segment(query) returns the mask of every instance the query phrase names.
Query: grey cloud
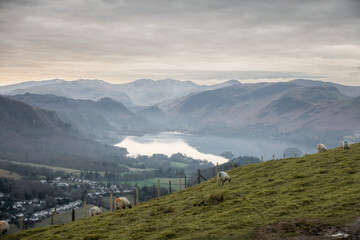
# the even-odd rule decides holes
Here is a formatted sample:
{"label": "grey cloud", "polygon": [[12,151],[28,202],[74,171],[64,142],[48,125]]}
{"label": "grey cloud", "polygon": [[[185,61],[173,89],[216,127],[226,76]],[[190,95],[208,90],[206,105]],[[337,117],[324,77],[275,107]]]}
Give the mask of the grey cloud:
{"label": "grey cloud", "polygon": [[158,63],[179,65],[191,62],[213,63],[247,58],[262,61],[270,56],[274,59],[319,58],[331,58],[336,61],[342,59],[357,59],[354,51],[349,50],[343,54],[338,51],[326,53],[334,45],[346,45],[359,47],[360,3],[354,0],[308,0],[296,1],[292,0],[258,1],[218,0],[189,0],[177,1],[155,0],[124,1],[102,0],[72,0],[56,1],[34,0],[16,0],[14,1],[0,1],[0,50],[3,54],[0,58],[0,65],[16,64],[20,66],[22,61],[24,65],[39,64],[69,64],[69,62],[99,62],[107,64],[139,64],[139,70],[145,64]]}

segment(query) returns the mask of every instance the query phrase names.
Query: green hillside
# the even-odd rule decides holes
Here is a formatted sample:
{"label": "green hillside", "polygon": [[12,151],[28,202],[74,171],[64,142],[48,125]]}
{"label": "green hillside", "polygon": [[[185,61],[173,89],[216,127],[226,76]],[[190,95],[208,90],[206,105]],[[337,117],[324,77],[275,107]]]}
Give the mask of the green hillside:
{"label": "green hillside", "polygon": [[[251,239],[262,226],[281,221],[291,222],[295,219],[312,219],[321,222],[322,226],[340,226],[353,221],[360,213],[360,144],[352,144],[350,151],[344,151],[340,148],[330,150],[324,153],[308,155],[301,158],[292,159],[276,160],[243,166],[228,172],[232,179],[231,183],[227,183],[223,186],[218,186],[214,178],[206,182],[169,195],[142,203],[132,208],[76,221],[72,223],[24,231],[13,235],[9,235],[4,239],[138,239]],[[303,224],[307,228],[315,228],[321,226],[315,222]],[[296,233],[287,232],[273,239],[282,238]]]}

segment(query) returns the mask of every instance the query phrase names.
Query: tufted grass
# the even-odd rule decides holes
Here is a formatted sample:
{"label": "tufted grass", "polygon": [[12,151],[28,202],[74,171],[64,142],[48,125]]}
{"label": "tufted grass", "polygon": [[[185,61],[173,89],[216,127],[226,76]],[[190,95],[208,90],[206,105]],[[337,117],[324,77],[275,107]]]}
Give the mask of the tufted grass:
{"label": "tufted grass", "polygon": [[259,227],[276,222],[293,219],[317,219],[335,224],[353,221],[355,217],[360,216],[360,144],[352,144],[350,151],[344,151],[340,148],[332,149],[323,153],[309,155],[299,158],[275,160],[240,167],[227,172],[232,178],[231,183],[227,183],[223,186],[217,184],[215,178],[203,183],[184,190],[175,192],[163,197],[145,202],[136,206],[131,209],[121,210],[86,219],[81,219],[69,224],[63,224],[50,227],[33,229],[6,236],[5,239],[151,239],[251,239]]}

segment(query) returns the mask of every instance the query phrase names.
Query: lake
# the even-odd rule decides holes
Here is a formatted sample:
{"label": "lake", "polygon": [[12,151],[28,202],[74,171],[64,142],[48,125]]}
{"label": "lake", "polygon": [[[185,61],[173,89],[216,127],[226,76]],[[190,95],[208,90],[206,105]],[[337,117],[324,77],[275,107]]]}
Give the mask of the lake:
{"label": "lake", "polygon": [[219,155],[225,151],[229,151],[233,153],[235,157],[242,156],[252,156],[260,158],[263,156],[265,161],[271,159],[274,153],[275,158],[283,158],[283,151],[288,147],[297,147],[304,153],[313,153],[317,149],[311,149],[286,142],[282,142],[277,140],[249,139],[241,138],[231,138],[215,136],[204,136],[180,133],[178,132],[164,132],[156,134],[149,134],[142,136],[127,136],[119,143],[114,146],[117,146],[127,148],[128,156],[135,157],[138,155],[145,155],[150,156],[159,153],[169,156],[176,153],[182,153],[195,159],[207,160],[215,164],[218,162],[219,164],[229,161]]}

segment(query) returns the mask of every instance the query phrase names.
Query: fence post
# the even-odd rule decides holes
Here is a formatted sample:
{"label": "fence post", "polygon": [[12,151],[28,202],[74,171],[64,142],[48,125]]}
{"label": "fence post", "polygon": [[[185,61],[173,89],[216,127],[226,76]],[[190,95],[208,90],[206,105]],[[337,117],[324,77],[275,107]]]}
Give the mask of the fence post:
{"label": "fence post", "polygon": [[155,183],[153,186],[153,197],[154,199],[156,194],[155,187]]}
{"label": "fence post", "polygon": [[200,184],[200,169],[198,169],[198,175],[197,180],[198,178],[198,184]]}
{"label": "fence post", "polygon": [[158,200],[160,196],[160,180],[158,178]]}
{"label": "fence post", "polygon": [[114,211],[113,210],[113,196],[111,191],[110,193],[110,212]]}
{"label": "fence post", "polygon": [[273,159],[271,160],[274,160],[274,153],[273,155]]}
{"label": "fence post", "polygon": [[169,180],[169,193],[171,193],[171,180]]}
{"label": "fence post", "polygon": [[218,176],[219,171],[218,167],[218,163],[217,161],[216,168],[216,176]]}
{"label": "fence post", "polygon": [[86,198],[84,198],[84,217],[86,218],[87,217],[86,206]]}
{"label": "fence post", "polygon": [[51,225],[55,224],[54,223],[54,218],[53,220],[54,215],[51,215]]}
{"label": "fence post", "polygon": [[179,173],[179,190],[181,190],[181,173]]}
{"label": "fence post", "polygon": [[54,221],[56,225],[57,223],[57,209],[55,206],[55,211],[54,216],[55,214]]}
{"label": "fence post", "polygon": [[261,156],[261,162],[263,162],[263,156]]}
{"label": "fence post", "polygon": [[232,164],[232,170],[234,167],[233,159],[231,160]]}
{"label": "fence post", "polygon": [[21,232],[22,229],[22,216],[20,216],[19,219],[19,226]]}
{"label": "fence post", "polygon": [[75,209],[73,207],[72,212],[72,221],[75,221]]}
{"label": "fence post", "polygon": [[136,202],[139,203],[139,198],[138,195],[139,197],[138,190],[138,186],[136,183]]}
{"label": "fence post", "polygon": [[186,175],[184,176],[185,180],[185,188],[186,190],[186,185],[187,183],[186,179]]}

